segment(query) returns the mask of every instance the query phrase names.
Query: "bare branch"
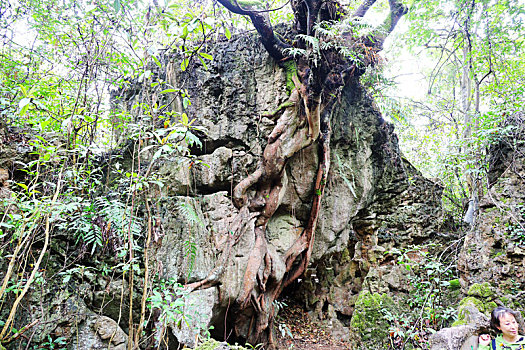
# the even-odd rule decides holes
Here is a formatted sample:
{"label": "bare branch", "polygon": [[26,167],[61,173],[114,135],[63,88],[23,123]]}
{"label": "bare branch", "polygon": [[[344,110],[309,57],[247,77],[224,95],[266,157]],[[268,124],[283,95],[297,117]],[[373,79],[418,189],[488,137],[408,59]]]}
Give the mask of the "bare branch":
{"label": "bare branch", "polygon": [[282,54],[283,49],[290,47],[289,45],[284,43],[275,35],[269,19],[268,11],[262,11],[258,8],[263,4],[258,1],[245,1],[243,2],[235,0],[216,0],[230,11],[237,14],[249,16],[258,33],[260,34],[261,40],[265,48],[272,58],[278,61],[283,60],[286,56]]}
{"label": "bare branch", "polygon": [[374,35],[368,38],[368,40],[364,40],[366,46],[373,47],[379,50],[381,50],[383,46],[384,42],[388,36],[394,29],[401,17],[408,12],[408,8],[403,5],[401,1],[397,0],[389,0],[390,9],[390,13],[381,26],[376,29]]}
{"label": "bare branch", "polygon": [[376,1],[377,0],[364,0],[362,4],[359,7],[354,13],[352,16],[353,17],[357,17],[361,18],[364,17],[364,16],[368,10]]}
{"label": "bare branch", "polygon": [[408,11],[407,7],[404,6],[401,1],[395,0],[389,0],[390,10],[390,26],[388,32],[389,35],[394,29],[401,17],[407,13]]}

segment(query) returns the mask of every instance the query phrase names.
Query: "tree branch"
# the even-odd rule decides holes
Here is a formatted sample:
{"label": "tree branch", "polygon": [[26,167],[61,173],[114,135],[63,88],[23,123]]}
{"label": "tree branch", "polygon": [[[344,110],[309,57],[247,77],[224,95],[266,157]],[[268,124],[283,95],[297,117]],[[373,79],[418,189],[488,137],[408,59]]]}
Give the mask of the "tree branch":
{"label": "tree branch", "polygon": [[[378,50],[382,50],[384,42],[388,36],[394,29],[401,17],[408,12],[408,8],[403,5],[401,1],[397,0],[389,0],[390,9],[390,13],[381,26],[377,28],[371,38],[366,38],[364,41],[366,46],[375,48]],[[365,3],[372,1],[370,0],[365,0]]]}
{"label": "tree branch", "polygon": [[275,34],[269,19],[268,11],[261,11],[255,8],[260,7],[263,5],[260,1],[216,0],[230,11],[237,14],[249,16],[253,24],[260,36],[262,42],[265,48],[271,57],[277,61],[281,61],[287,57],[282,53],[283,49],[290,47],[289,45],[281,41]]}
{"label": "tree branch", "polygon": [[364,0],[362,4],[359,7],[354,13],[352,16],[352,17],[356,17],[360,18],[364,17],[364,16],[369,9],[376,1],[377,0]]}

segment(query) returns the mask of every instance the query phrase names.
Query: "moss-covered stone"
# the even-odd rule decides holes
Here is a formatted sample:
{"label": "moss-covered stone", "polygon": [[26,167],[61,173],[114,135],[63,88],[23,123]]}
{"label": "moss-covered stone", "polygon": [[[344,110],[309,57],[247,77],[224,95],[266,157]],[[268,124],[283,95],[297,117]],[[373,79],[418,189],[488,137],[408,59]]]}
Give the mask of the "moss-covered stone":
{"label": "moss-covered stone", "polygon": [[352,316],[350,324],[352,332],[357,333],[361,339],[363,347],[366,343],[366,348],[376,348],[382,340],[384,342],[388,341],[389,324],[383,315],[386,313],[397,314],[398,310],[394,302],[390,296],[386,294],[372,293],[366,291],[360,293],[355,305],[355,309]]}
{"label": "moss-covered stone", "polygon": [[489,298],[493,296],[494,296],[494,292],[492,288],[488,282],[485,282],[481,284],[476,283],[471,286],[467,294],[469,296],[485,298]]}
{"label": "moss-covered stone", "polygon": [[458,310],[458,319],[451,325],[454,326],[458,326],[467,324],[467,321],[469,314],[467,307],[473,307],[481,311],[485,308],[482,301],[474,297],[467,297],[463,299],[460,302]]}
{"label": "moss-covered stone", "polygon": [[467,320],[469,319],[469,314],[468,307],[473,307],[487,315],[498,305],[492,301],[484,301],[472,296],[468,296],[460,301],[458,311],[458,319],[451,326],[457,326],[467,324]]}
{"label": "moss-covered stone", "polygon": [[490,314],[494,308],[495,309],[498,305],[494,302],[492,301],[485,304],[485,312],[486,314]]}
{"label": "moss-covered stone", "polygon": [[459,306],[460,308],[468,306],[471,306],[476,308],[480,311],[483,312],[484,308],[485,308],[483,303],[484,302],[474,297],[466,297],[461,300]]}

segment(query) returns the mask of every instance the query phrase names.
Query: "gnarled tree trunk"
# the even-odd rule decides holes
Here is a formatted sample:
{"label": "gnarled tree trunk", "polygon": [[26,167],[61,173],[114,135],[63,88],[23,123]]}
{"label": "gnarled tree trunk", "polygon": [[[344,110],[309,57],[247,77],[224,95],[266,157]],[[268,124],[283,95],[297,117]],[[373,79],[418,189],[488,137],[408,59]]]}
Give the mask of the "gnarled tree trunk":
{"label": "gnarled tree trunk", "polygon": [[[206,279],[188,285],[193,289],[210,287],[219,283],[228,262],[235,250],[236,245],[249,225],[254,225],[255,240],[243,278],[243,285],[233,305],[237,315],[235,327],[237,334],[243,334],[250,344],[266,343],[271,347],[273,342],[271,331],[274,311],[274,303],[284,288],[303,274],[310,261],[321,204],[330,166],[330,140],[331,128],[329,120],[330,111],[338,101],[338,94],[348,80],[363,73],[366,66],[375,64],[375,55],[406,10],[402,4],[394,0],[389,0],[391,13],[373,38],[353,38],[350,34],[343,45],[357,52],[364,58],[358,62],[343,56],[339,46],[324,50],[307,44],[305,39],[295,44],[304,54],[298,58],[286,55],[293,50],[274,34],[266,10],[256,4],[233,0],[219,0],[229,11],[249,16],[260,35],[263,45],[273,59],[285,69],[293,85],[288,100],[274,113],[277,121],[271,133],[255,171],[238,183],[233,190],[233,201],[239,211],[231,227],[231,233],[221,244],[221,257],[218,264]],[[285,167],[291,157],[314,143],[318,143],[319,161],[317,175],[313,181],[314,197],[308,222],[296,240],[283,255],[268,249],[266,230],[268,222],[278,209],[284,195]],[[292,0],[291,5],[295,15],[295,26],[298,34],[319,40],[331,40],[316,32],[316,25],[325,21],[340,21],[344,18],[342,9],[338,1],[306,0]],[[366,0],[352,16],[361,18],[375,2]]]}

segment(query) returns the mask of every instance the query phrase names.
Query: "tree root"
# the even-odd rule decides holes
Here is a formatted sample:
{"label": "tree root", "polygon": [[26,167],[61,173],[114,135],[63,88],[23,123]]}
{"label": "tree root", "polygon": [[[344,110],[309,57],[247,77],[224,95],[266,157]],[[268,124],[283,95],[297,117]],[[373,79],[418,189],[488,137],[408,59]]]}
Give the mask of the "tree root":
{"label": "tree root", "polygon": [[[307,93],[304,85],[297,81],[296,85],[284,107],[278,109],[281,114],[268,139],[268,143],[256,170],[237,185],[233,191],[233,202],[240,210],[232,225],[232,234],[227,239],[223,248],[219,264],[204,280],[188,285],[191,289],[206,288],[218,284],[228,262],[231,251],[241,235],[251,226],[250,222],[254,219],[255,242],[247,263],[242,288],[236,299],[236,307],[240,316],[236,319],[235,328],[238,333],[244,330],[249,316],[250,322],[246,340],[251,343],[271,343],[273,338],[268,327],[273,323],[274,301],[280,294],[283,289],[297,278],[305,271],[310,259],[325,186],[330,164],[330,128],[328,120],[321,122],[321,94]],[[282,257],[269,250],[266,235],[266,225],[280,205],[284,194],[283,176],[288,158],[320,139],[320,162],[314,189],[315,193],[310,218],[305,229]],[[254,187],[256,193],[248,199],[247,191]],[[278,267],[284,265],[284,271]]]}

